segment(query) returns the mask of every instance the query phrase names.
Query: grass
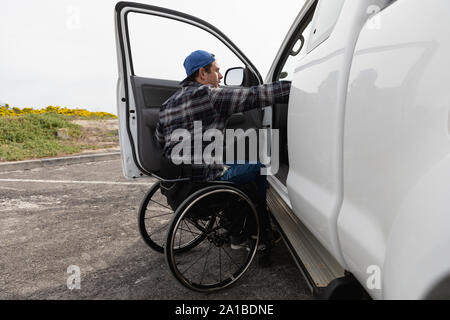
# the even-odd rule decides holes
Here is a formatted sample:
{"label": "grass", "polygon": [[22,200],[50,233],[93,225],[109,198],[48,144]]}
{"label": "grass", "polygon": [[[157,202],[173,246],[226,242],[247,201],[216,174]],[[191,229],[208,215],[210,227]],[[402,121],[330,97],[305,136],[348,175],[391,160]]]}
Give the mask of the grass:
{"label": "grass", "polygon": [[[8,117],[0,117],[0,161],[15,161],[36,158],[50,157],[81,152],[82,150],[91,147],[76,142],[82,136],[81,126],[69,122],[75,117],[52,113],[45,113],[43,114],[27,114],[20,116]],[[56,133],[60,128],[66,128],[69,138],[68,140],[62,140],[57,138]]]}

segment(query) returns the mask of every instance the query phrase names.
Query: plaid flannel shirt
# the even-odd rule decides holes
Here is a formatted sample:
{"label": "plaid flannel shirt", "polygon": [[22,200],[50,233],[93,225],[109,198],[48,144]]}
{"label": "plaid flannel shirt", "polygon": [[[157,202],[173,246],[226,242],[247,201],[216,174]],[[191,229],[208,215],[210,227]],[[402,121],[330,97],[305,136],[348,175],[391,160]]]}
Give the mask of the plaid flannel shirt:
{"label": "plaid flannel shirt", "polygon": [[[163,104],[160,110],[159,119],[156,130],[156,138],[163,148],[163,156],[170,159],[173,147],[180,142],[171,140],[171,134],[178,129],[187,129],[193,139],[194,135],[194,122],[201,121],[203,133],[209,129],[217,129],[224,132],[228,118],[233,114],[247,111],[252,109],[265,107],[278,103],[286,103],[289,97],[291,82],[281,81],[269,84],[245,88],[216,88],[210,85],[202,85],[196,82],[188,82],[183,84],[182,88],[178,91]],[[222,175],[224,171],[223,164],[204,164],[191,166],[194,179],[203,180],[214,180]],[[191,163],[194,164],[194,151],[192,146]]]}

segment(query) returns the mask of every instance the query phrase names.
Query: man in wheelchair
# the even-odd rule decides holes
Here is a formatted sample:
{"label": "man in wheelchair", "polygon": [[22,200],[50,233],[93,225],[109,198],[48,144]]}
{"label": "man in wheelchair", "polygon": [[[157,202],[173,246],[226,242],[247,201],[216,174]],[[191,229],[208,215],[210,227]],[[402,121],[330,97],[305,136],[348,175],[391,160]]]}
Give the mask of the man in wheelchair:
{"label": "man in wheelchair", "polygon": [[[224,132],[228,118],[233,114],[281,103],[287,103],[290,91],[290,82],[279,82],[246,88],[220,88],[219,85],[223,77],[214,55],[200,49],[189,55],[184,62],[187,78],[181,82],[182,88],[166,101],[161,107],[156,132],[156,137],[163,149],[163,158],[161,162],[161,175],[166,179],[183,177],[189,177],[193,180],[180,183],[162,185],[162,190],[172,208],[178,207],[184,199],[203,186],[200,182],[204,181],[229,182],[241,186],[256,185],[256,192],[252,193],[251,188],[245,187],[252,200],[256,205],[258,213],[261,232],[261,242],[267,255],[272,245],[272,232],[269,215],[267,211],[266,200],[267,179],[265,175],[261,175],[262,164],[225,164],[221,163],[207,164],[194,164],[195,152],[200,152],[192,147],[190,164],[174,165],[171,158],[173,149],[178,142],[172,140],[172,133],[179,128],[187,130],[194,136],[195,122],[201,121],[203,131],[210,129],[216,129]],[[232,219],[229,230],[231,237],[231,249],[246,249],[247,234],[242,232],[243,218],[236,210],[230,210],[222,219]],[[233,212],[235,217],[230,217]],[[191,183],[195,181],[200,183]]]}

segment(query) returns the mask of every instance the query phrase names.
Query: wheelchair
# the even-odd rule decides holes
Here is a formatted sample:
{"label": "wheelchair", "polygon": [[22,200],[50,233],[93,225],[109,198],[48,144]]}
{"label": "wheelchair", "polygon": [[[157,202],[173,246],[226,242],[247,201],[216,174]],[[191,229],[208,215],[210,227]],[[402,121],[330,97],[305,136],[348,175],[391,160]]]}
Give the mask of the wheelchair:
{"label": "wheelchair", "polygon": [[[138,222],[140,234],[147,245],[155,251],[165,255],[166,261],[172,274],[183,286],[198,292],[209,293],[223,289],[235,283],[247,270],[256,254],[261,232],[257,196],[253,185],[236,185],[230,182],[214,181],[197,181],[193,179],[184,165],[165,170],[167,164],[161,164],[160,172],[152,172],[152,176],[158,180],[147,193],[140,205],[138,212]],[[231,248],[232,239],[246,239],[245,246],[236,251]]]}

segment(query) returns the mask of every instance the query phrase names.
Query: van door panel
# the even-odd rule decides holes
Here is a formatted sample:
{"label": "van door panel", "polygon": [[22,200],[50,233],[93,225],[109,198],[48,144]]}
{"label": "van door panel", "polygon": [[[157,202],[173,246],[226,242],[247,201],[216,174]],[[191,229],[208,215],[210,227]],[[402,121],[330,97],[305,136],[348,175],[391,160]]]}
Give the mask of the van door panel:
{"label": "van door panel", "polygon": [[139,160],[142,167],[149,171],[158,170],[160,164],[159,159],[161,156],[161,149],[157,146],[158,142],[155,137],[154,133],[159,119],[159,112],[162,104],[180,88],[178,81],[173,81],[135,77],[131,77],[131,83],[133,90],[136,107],[135,116],[137,120],[137,140]]}

